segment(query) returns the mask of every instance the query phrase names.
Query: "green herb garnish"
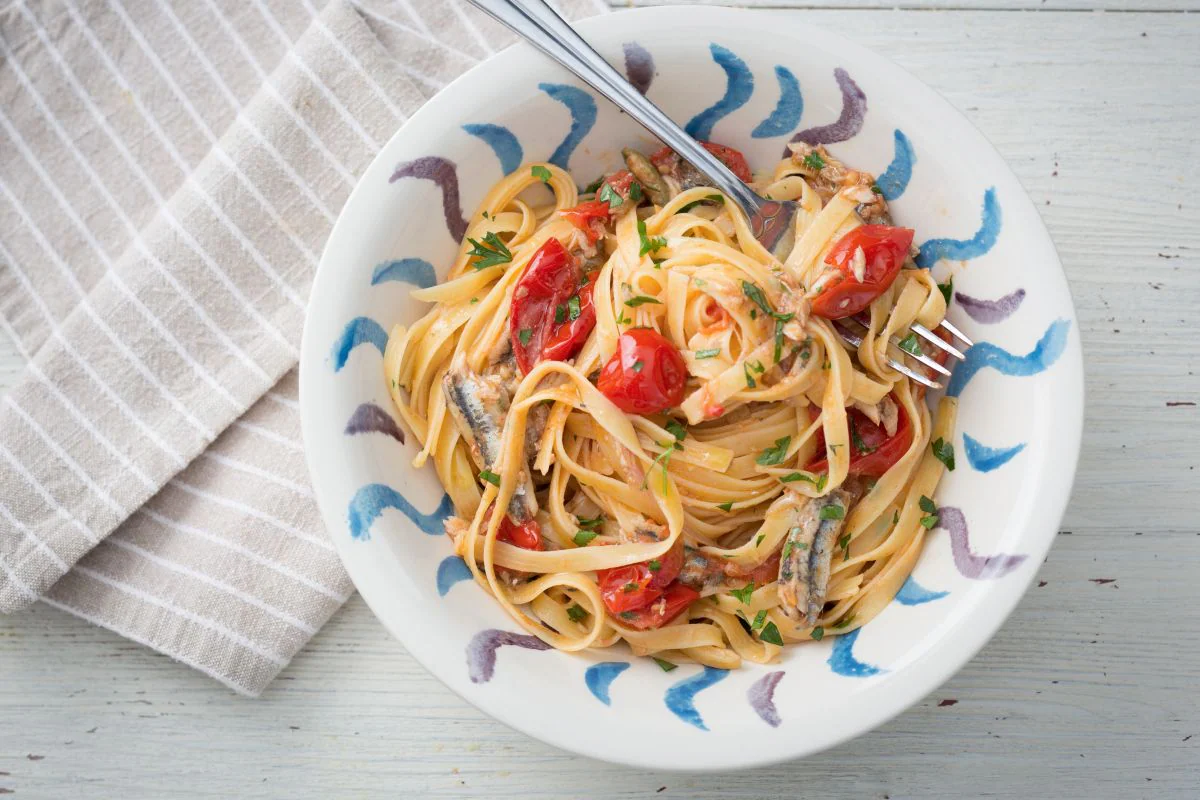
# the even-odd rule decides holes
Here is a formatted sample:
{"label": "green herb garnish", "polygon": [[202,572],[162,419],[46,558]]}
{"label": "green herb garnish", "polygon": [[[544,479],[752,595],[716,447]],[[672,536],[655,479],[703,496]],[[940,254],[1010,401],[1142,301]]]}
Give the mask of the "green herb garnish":
{"label": "green herb garnish", "polygon": [[752,596],[756,585],[752,582],[739,589],[729,591],[729,593],[743,604],[749,605]]}
{"label": "green herb garnish", "polygon": [[665,429],[672,434],[677,441],[681,441],[685,439],[687,435],[687,431],[685,427],[675,419],[669,419],[665,426]]}
{"label": "green herb garnish", "polygon": [[919,507],[927,514],[919,520],[921,525],[928,530],[937,525],[939,518],[937,514],[937,507],[933,500],[923,495],[919,498]]}
{"label": "green herb garnish", "polygon": [[479,472],[479,478],[499,488],[501,481],[501,479],[499,475],[486,469]]}
{"label": "green herb garnish", "polygon": [[697,360],[709,359],[718,356],[722,352],[721,348],[711,348],[709,349],[704,349],[696,352],[694,356]]}
{"label": "green herb garnish", "polygon": [[531,340],[532,334],[532,330],[528,328],[519,329],[518,335],[518,339],[523,346],[528,346]]}
{"label": "green herb garnish", "polygon": [[744,363],[744,374],[747,387],[753,389],[757,385],[751,373],[749,363]]}
{"label": "green herb garnish", "polygon": [[579,318],[581,314],[580,300],[578,296],[573,296],[567,300],[567,308],[568,318],[573,321]]}
{"label": "green herb garnish", "polygon": [[581,622],[588,616],[588,612],[584,610],[579,604],[574,604],[567,609],[567,614],[570,620],[577,623]]}
{"label": "green herb garnish", "polygon": [[835,623],[832,627],[836,629],[842,629],[848,626],[854,620],[856,615],[853,614]]}
{"label": "green herb garnish", "polygon": [[663,236],[659,236],[651,237],[647,235],[647,229],[644,220],[638,220],[637,227],[640,243],[639,255],[645,255],[656,251],[666,246],[668,240]]}
{"label": "green herb garnish", "polygon": [[590,531],[580,530],[574,535],[573,540],[576,545],[582,547],[586,546],[600,534]]}
{"label": "green herb garnish", "polygon": [[764,449],[756,459],[756,463],[760,465],[767,466],[778,465],[785,459],[790,443],[791,439],[790,435],[775,440],[775,446]]}
{"label": "green herb garnish", "polygon": [[783,645],[783,641],[777,627],[774,622],[767,622],[765,626],[760,633],[759,637],[761,641],[781,646]]}
{"label": "green herb garnish", "polygon": [[714,202],[718,204],[724,204],[724,199],[723,195],[717,194],[713,194],[701,199],[690,202],[679,208],[676,213],[683,213],[691,210],[692,208],[707,202]]}
{"label": "green herb garnish", "polygon": [[878,195],[883,195],[883,190],[876,184],[872,184],[870,188],[872,192]]}
{"label": "green herb garnish", "polygon": [[728,502],[721,503],[716,506],[720,510],[728,512],[732,510],[732,507],[734,503],[733,501],[726,501]]}
{"label": "green herb garnish", "polygon": [[759,631],[763,626],[766,620],[767,610],[763,609],[757,613],[751,625],[752,631]]}
{"label": "green herb garnish", "polygon": [[818,626],[813,628],[810,634],[811,638],[815,641],[819,641],[823,638],[824,634],[824,630],[822,626]]}
{"label": "green herb garnish", "polygon": [[805,156],[803,160],[804,165],[815,171],[820,171],[826,164],[823,158],[815,150]]}
{"label": "green herb garnish", "polygon": [[742,285],[743,293],[749,299],[760,309],[766,314],[780,321],[785,322],[789,321],[795,316],[792,313],[782,314],[775,311],[766,298],[765,294],[759,286],[749,281],[742,279]]}
{"label": "green herb garnish", "polygon": [[475,269],[480,270],[489,267],[511,262],[513,256],[504,243],[495,232],[489,232],[483,238],[483,242],[468,237],[468,242],[474,246],[467,254],[478,259],[472,264]]}
{"label": "green herb garnish", "polygon": [[660,571],[661,567],[661,563],[658,559],[653,559],[646,563],[650,572],[656,572]]}
{"label": "green herb garnish", "polygon": [[536,165],[531,168],[532,176],[544,183],[549,183],[552,177],[551,171],[544,166]]}
{"label": "green herb garnish", "polygon": [[660,658],[652,657],[653,661],[665,672],[670,672],[677,668],[678,665]]}
{"label": "green herb garnish", "polygon": [[577,518],[578,524],[581,528],[590,529],[594,529],[600,526],[604,522],[604,517],[600,516],[595,518]]}
{"label": "green herb garnish", "polygon": [[922,356],[923,354],[919,341],[915,333],[910,333],[899,342],[898,347],[902,350],[914,356]]}
{"label": "green herb garnish", "polygon": [[820,515],[820,519],[825,520],[839,520],[844,519],[845,513],[845,509],[839,504],[834,503],[824,506],[821,510]]}
{"label": "green herb garnish", "polygon": [[644,366],[644,362],[640,360],[636,360],[631,367],[634,373],[640,373]]}
{"label": "green herb garnish", "polygon": [[661,301],[654,297],[642,295],[638,295],[625,301],[625,305],[631,307],[637,307],[646,304],[652,304],[661,305]]}
{"label": "green herb garnish", "polygon": [[838,541],[838,546],[843,552],[843,559],[844,561],[849,559],[849,550],[851,538],[851,532],[846,532]]}
{"label": "green herb garnish", "polygon": [[953,291],[953,276],[951,276],[946,283],[942,284],[942,283],[937,284],[938,287],[947,305],[950,304]]}
{"label": "green herb garnish", "polygon": [[942,462],[949,471],[955,470],[954,449],[953,444],[945,442],[943,438],[940,437],[932,443],[931,448],[933,454],[938,460]]}
{"label": "green herb garnish", "polygon": [[868,447],[858,432],[857,425],[851,417],[849,426],[852,439],[852,443],[854,450],[863,455],[873,453],[878,448]]}
{"label": "green herb garnish", "polygon": [[565,306],[560,304],[556,306],[554,319],[556,324],[561,324],[566,321],[567,310]]}
{"label": "green herb garnish", "polygon": [[624,198],[608,183],[604,183],[600,188],[597,198],[599,201],[608,203],[610,211],[616,209],[624,203]]}
{"label": "green herb garnish", "polygon": [[765,534],[759,534],[756,538],[755,547],[760,547],[765,538]]}

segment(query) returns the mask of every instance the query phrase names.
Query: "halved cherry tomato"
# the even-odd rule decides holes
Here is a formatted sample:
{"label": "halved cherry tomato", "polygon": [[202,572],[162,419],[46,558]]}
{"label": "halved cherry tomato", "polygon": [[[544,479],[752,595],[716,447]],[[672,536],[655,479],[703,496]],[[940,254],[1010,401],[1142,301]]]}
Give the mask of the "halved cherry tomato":
{"label": "halved cherry tomato", "polygon": [[536,519],[532,518],[521,524],[514,523],[506,513],[497,535],[497,540],[509,543],[524,549],[539,551],[543,549],[542,544],[540,526]]}
{"label": "halved cherry tomato", "polygon": [[[565,360],[574,355],[583,344],[595,323],[595,313],[591,301],[591,282],[581,287],[582,272],[575,261],[558,240],[551,238],[542,245],[530,261],[514,290],[510,320],[510,337],[517,364],[524,375],[542,360]],[[579,314],[572,320],[573,297],[578,297]]]}
{"label": "halved cherry tomato", "polygon": [[661,627],[681,614],[700,596],[699,592],[678,582],[674,582],[666,588],[661,597],[649,605],[635,610],[617,613],[618,620],[621,625],[639,630],[655,629]]}
{"label": "halved cherry tomato", "polygon": [[633,328],[620,335],[615,353],[602,369],[597,385],[601,392],[623,411],[635,414],[650,414],[676,406],[683,398],[687,373],[685,362],[679,352],[665,337],[650,328]]}
{"label": "halved cherry tomato", "polygon": [[[823,289],[812,302],[812,314],[829,319],[840,319],[860,312],[889,287],[899,272],[911,245],[914,233],[913,229],[879,225],[864,225],[850,231],[835,244],[826,257],[825,262],[838,268],[841,274],[824,285]],[[853,265],[857,248],[862,248],[865,260],[861,282],[854,274]]]}
{"label": "halved cherry tomato", "polygon": [[[899,416],[896,433],[889,438],[883,426],[874,423],[857,409],[847,409],[847,422],[850,427],[851,453],[848,474],[876,477],[881,476],[904,455],[912,443],[913,433],[909,418],[902,405],[897,402]],[[807,468],[810,472],[820,473],[828,470],[828,460],[823,457],[809,464]],[[822,454],[826,451],[823,432],[818,431],[816,452]]]}
{"label": "halved cherry tomato", "polygon": [[597,571],[598,581],[606,607],[615,614],[645,607],[659,598],[666,587],[673,582],[680,572],[683,562],[683,542],[679,542],[660,558],[640,563]]}
{"label": "halved cherry tomato", "polygon": [[[742,153],[734,148],[708,141],[700,141],[701,145],[721,161],[743,182],[748,182],[752,181],[752,175],[746,159]],[[653,164],[662,171],[670,171],[678,156],[670,147],[664,147],[650,157]]]}
{"label": "halved cherry tomato", "polygon": [[610,208],[609,203],[596,200],[581,203],[577,206],[558,212],[566,219],[586,234],[590,243],[594,244],[604,234],[604,227],[609,220]]}

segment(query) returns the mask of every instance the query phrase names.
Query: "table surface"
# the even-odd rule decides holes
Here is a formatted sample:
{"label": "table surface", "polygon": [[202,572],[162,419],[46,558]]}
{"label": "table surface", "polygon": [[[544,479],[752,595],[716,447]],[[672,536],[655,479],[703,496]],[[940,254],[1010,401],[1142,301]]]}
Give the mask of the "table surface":
{"label": "table surface", "polygon": [[[995,143],[1039,207],[1062,256],[1077,306],[1087,371],[1086,434],[1073,499],[1038,582],[995,638],[958,675],[906,713],[871,733],[814,758],[746,773],[696,777],[625,769],[566,755],[494,722],[447,690],[389,638],[359,598],[351,599],[259,701],[240,698],[202,675],[120,637],[42,605],[0,620],[0,793],[26,797],[339,797],[350,796],[679,797],[712,798],[776,795],[782,785],[827,796],[952,798],[1045,796],[1049,787],[1068,797],[1194,796],[1200,777],[1200,708],[1194,679],[1200,660],[1200,389],[1196,331],[1200,324],[1200,201],[1190,193],[1200,178],[1200,14],[1200,0],[993,0],[986,11],[956,0],[916,3],[887,0],[756,1],[749,6],[820,6],[778,12],[843,33],[894,59],[948,97]],[[0,391],[17,381],[22,363],[0,333]]]}

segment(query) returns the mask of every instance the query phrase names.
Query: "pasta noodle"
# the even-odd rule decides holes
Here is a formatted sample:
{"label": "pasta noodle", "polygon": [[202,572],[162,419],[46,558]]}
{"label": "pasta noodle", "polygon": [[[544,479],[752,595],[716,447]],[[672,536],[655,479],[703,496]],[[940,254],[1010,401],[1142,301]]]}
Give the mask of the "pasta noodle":
{"label": "pasta noodle", "polygon": [[[766,197],[799,201],[794,250],[782,264],[753,239],[744,213],[666,150],[650,158],[626,150],[630,171],[613,174],[581,197],[572,176],[551,164],[524,165],[491,188],[474,215],[445,282],[412,294],[434,305],[421,320],[391,330],[383,366],[394,406],[421,445],[414,466],[432,462],[457,511],[445,528],[477,581],[519,625],[556,648],[571,652],[625,642],[635,654],[728,668],[771,661],[789,643],[846,633],[866,624],[890,601],[912,569],[937,515],[930,499],[951,456],[956,401],[942,397],[931,414],[923,389],[889,365],[913,322],[936,328],[947,310],[941,289],[910,257],[911,230],[894,228],[871,176],[847,169],[823,149],[800,145],[754,188]],[[837,322],[819,311],[867,285],[890,252],[896,264],[859,310],[861,346],[845,345]],[[646,386],[671,400],[631,413]],[[734,168],[736,151],[706,144]],[[869,233],[903,244],[870,244]]]}

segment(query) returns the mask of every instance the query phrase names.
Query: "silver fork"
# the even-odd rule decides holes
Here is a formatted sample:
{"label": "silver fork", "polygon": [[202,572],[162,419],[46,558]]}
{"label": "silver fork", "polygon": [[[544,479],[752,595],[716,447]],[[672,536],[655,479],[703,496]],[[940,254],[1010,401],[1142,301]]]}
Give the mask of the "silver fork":
{"label": "silver fork", "polygon": [[[708,178],[713,186],[735,201],[747,216],[752,235],[781,261],[785,261],[793,245],[792,222],[796,214],[797,202],[767,199],[754,192],[719,160],[688,135],[661,110],[640,93],[543,0],[469,0],[472,4],[484,11],[580,78],[679,154]],[[964,358],[962,352],[943,341],[922,325],[913,325],[912,330],[932,345],[959,359]],[[939,382],[910,368],[899,358],[889,357],[889,365],[929,388],[941,388]],[[948,371],[932,359],[903,351],[937,373],[949,375]],[[973,343],[953,326],[943,321],[941,326],[968,347]],[[853,345],[854,334],[848,324],[838,327],[843,340]]]}

